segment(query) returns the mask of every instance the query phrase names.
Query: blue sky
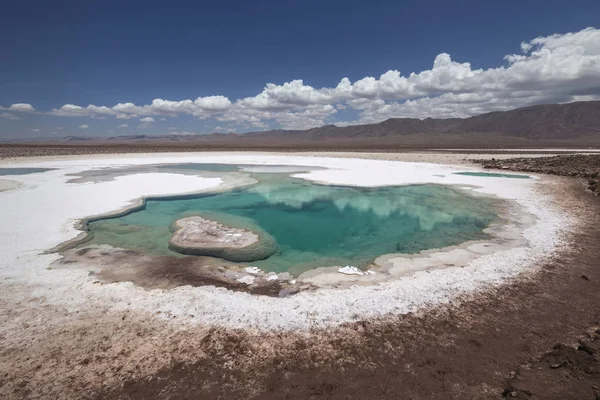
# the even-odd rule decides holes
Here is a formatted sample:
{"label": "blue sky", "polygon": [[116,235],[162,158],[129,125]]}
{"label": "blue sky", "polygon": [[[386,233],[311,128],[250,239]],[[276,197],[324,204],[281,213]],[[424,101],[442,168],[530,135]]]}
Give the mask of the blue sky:
{"label": "blue sky", "polygon": [[600,33],[595,29],[583,30],[598,23],[600,1],[445,1],[414,2],[394,1],[279,1],[162,2],[122,1],[86,2],[64,1],[4,4],[0,16],[1,65],[0,69],[0,138],[42,137],[76,135],[101,136],[136,134],[239,132],[276,128],[299,129],[330,123],[340,124],[377,122],[390,117],[443,117],[462,116],[538,103],[597,99],[600,81]]}

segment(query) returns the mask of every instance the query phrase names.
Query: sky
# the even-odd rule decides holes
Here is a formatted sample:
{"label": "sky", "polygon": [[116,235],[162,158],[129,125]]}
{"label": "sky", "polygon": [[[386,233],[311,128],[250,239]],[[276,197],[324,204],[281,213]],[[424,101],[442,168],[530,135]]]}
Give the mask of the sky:
{"label": "sky", "polygon": [[89,2],[60,0],[51,2],[5,2],[0,11],[0,140],[74,136],[106,137],[124,135],[204,134],[213,132],[236,133],[273,129],[303,129],[330,124],[343,125],[379,122],[391,117],[434,118],[461,117],[537,104],[600,99],[600,0],[432,1],[281,0],[275,1],[117,1]]}

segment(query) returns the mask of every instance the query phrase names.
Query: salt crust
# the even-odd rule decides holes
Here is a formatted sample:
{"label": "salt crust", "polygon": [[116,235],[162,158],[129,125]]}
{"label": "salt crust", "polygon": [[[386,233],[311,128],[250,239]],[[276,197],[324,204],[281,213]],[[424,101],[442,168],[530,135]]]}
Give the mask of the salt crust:
{"label": "salt crust", "polygon": [[349,275],[355,275],[362,276],[366,274],[367,273],[353,266],[346,266],[337,269],[337,272],[342,274]]}
{"label": "salt crust", "polygon": [[0,192],[5,191],[12,190],[17,188],[21,186],[22,185],[18,182],[13,180],[5,179],[0,179]]}
{"label": "salt crust", "polygon": [[[59,169],[42,173],[12,177],[23,184],[20,188],[0,193],[0,211],[2,216],[0,250],[0,282],[23,285],[22,295],[38,298],[40,308],[45,303],[61,306],[72,312],[82,310],[103,312],[129,310],[151,312],[180,325],[190,324],[217,325],[233,328],[304,330],[313,327],[328,327],[355,320],[414,312],[427,306],[449,304],[460,294],[479,291],[535,269],[542,260],[552,256],[562,243],[561,238],[573,221],[559,209],[550,196],[540,194],[536,188],[545,181],[452,175],[453,172],[478,169],[431,164],[343,158],[322,158],[251,154],[247,153],[189,154],[150,154],[118,158],[19,163],[19,167],[46,167]],[[126,283],[99,285],[86,272],[75,269],[46,269],[60,256],[45,251],[78,235],[75,225],[80,219],[127,208],[143,197],[197,192],[217,188],[221,179],[165,173],[134,174],[99,183],[67,184],[67,174],[95,168],[164,163],[189,163],[193,162],[269,165],[314,166],[328,168],[294,175],[315,182],[369,187],[426,183],[454,185],[471,188],[474,194],[495,196],[514,201],[525,215],[534,215],[533,222],[520,233],[525,245],[497,251],[474,258],[465,265],[418,272],[373,285],[357,285],[341,289],[331,288],[302,292],[286,298],[259,296],[212,287],[180,287],[170,290],[148,290]]]}

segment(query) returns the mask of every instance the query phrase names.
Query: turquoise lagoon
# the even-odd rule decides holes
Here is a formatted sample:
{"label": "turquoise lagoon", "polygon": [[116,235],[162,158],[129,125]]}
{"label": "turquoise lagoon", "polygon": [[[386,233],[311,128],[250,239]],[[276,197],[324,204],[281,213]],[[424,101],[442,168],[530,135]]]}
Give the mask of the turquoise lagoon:
{"label": "turquoise lagoon", "polygon": [[[255,185],[221,193],[211,193],[182,198],[162,199],[148,199],[144,207],[122,216],[99,219],[88,223],[91,239],[82,245],[103,244],[140,251],[149,254],[185,257],[168,249],[168,242],[171,235],[170,225],[179,218],[194,215],[201,215],[232,226],[265,231],[275,239],[280,250],[268,259],[249,263],[266,271],[289,272],[296,275],[316,267],[349,265],[365,268],[378,256],[391,253],[416,253],[422,250],[460,244],[466,241],[486,238],[483,229],[496,219],[497,200],[473,196],[464,190],[434,185],[418,185],[395,187],[363,188],[321,185],[290,177],[288,173],[251,173],[252,177],[259,181]],[[233,167],[197,164],[186,164],[167,168],[230,173]]]}

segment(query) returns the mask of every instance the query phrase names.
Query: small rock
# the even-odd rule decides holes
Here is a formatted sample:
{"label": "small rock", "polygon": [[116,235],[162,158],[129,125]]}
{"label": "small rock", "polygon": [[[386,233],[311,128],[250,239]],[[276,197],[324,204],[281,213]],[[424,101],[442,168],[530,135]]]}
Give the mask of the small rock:
{"label": "small rock", "polygon": [[600,372],[598,368],[599,367],[593,366],[588,366],[585,370],[586,373],[589,374],[598,374]]}
{"label": "small rock", "polygon": [[582,273],[581,278],[587,281],[589,281],[589,278],[585,275],[583,274]]}
{"label": "small rock", "polygon": [[529,399],[532,395],[531,391],[526,390],[522,390],[516,389],[509,387],[504,390],[502,394],[504,398],[510,398],[518,400],[524,400]]}
{"label": "small rock", "polygon": [[244,271],[250,274],[257,275],[255,274],[259,274],[263,271],[260,268],[251,266],[245,268]]}
{"label": "small rock", "polygon": [[247,275],[237,279],[238,282],[243,283],[247,285],[252,285],[254,282],[255,278],[256,277]]}
{"label": "small rock", "polygon": [[347,275],[357,275],[361,276],[366,274],[362,271],[356,267],[347,265],[347,266],[339,268],[336,272],[341,273]]}
{"label": "small rock", "polygon": [[580,342],[580,345],[578,346],[578,350],[583,351],[591,355],[593,355],[597,353],[598,351],[594,346],[584,342]]}

